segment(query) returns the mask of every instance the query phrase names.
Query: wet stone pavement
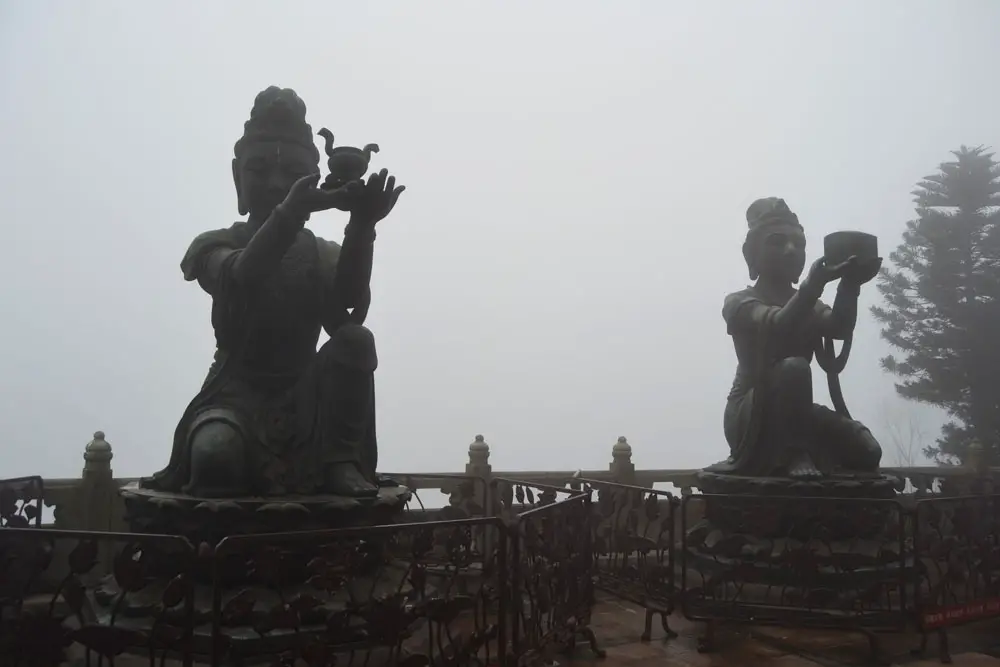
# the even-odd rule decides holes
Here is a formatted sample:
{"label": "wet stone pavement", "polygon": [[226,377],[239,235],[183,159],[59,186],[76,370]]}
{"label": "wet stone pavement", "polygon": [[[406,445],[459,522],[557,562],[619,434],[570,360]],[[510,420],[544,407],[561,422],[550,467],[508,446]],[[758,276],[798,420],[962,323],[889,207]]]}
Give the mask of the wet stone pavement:
{"label": "wet stone pavement", "polygon": [[[697,651],[698,639],[703,633],[703,624],[689,622],[679,612],[670,617],[669,624],[679,637],[665,641],[658,617],[654,617],[652,640],[647,643],[639,642],[644,623],[644,611],[639,608],[602,595],[595,610],[592,625],[607,656],[604,660],[595,657],[582,642],[571,659],[560,658],[560,666],[646,667],[656,665],[675,665],[682,667],[839,667],[873,665],[867,639],[860,634],[739,626],[721,627],[716,631],[715,652],[703,654]],[[1000,629],[1000,620],[953,629],[949,634],[952,662],[957,667],[1000,667]],[[925,656],[914,656],[911,651],[920,644],[920,636],[912,633],[900,635],[880,635],[882,651],[886,659],[882,664],[928,667],[940,664],[937,637],[930,638]]]}

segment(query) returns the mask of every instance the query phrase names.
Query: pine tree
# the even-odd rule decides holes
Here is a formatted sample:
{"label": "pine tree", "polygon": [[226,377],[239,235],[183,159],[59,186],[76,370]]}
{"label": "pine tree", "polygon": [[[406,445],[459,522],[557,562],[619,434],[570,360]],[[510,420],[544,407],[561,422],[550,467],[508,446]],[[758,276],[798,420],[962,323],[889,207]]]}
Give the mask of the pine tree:
{"label": "pine tree", "polygon": [[935,445],[927,448],[924,453],[942,463],[961,462],[970,443],[978,439],[993,464],[1000,462],[1000,165],[984,147],[963,148],[953,152],[955,160],[940,164],[938,173],[924,178],[913,192],[917,218],[907,223],[902,242],[889,257],[892,267],[884,268],[876,284],[886,303],[871,310],[883,327],[881,336],[901,352],[900,358],[890,355],[881,360],[883,369],[899,378],[895,388],[903,398],[939,406],[951,416]]}

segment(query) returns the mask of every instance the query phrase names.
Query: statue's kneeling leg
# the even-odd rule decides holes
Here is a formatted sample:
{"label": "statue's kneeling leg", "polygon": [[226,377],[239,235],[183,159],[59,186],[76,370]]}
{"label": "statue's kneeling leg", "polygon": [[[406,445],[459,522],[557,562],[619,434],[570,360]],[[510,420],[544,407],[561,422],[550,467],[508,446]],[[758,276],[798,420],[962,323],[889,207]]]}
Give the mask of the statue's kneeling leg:
{"label": "statue's kneeling leg", "polygon": [[769,382],[774,400],[773,409],[783,411],[785,417],[791,420],[802,417],[804,412],[808,410],[812,403],[812,375],[809,360],[801,357],[789,357],[776,362],[770,370]]}
{"label": "statue's kneeling leg", "polygon": [[765,416],[765,428],[776,441],[775,446],[783,452],[788,464],[787,474],[791,477],[805,480],[819,478],[822,474],[812,455],[814,447],[810,413],[812,405],[812,378],[809,360],[801,357],[789,357],[779,361],[771,367],[769,381],[771,391],[767,401],[768,410]]}
{"label": "statue's kneeling leg", "polygon": [[859,422],[838,413],[824,406],[814,406],[813,413],[823,447],[833,458],[833,464],[846,472],[878,472],[882,454],[881,447],[869,429]]}
{"label": "statue's kneeling leg", "polygon": [[347,496],[369,496],[377,494],[378,490],[374,477],[374,470],[363,469],[363,463],[374,457],[365,449],[376,446],[370,437],[374,395],[373,376],[377,361],[374,337],[367,328],[356,324],[345,324],[334,332],[321,350],[319,355],[324,374],[329,378],[329,389],[325,396],[329,403],[326,407],[331,418],[326,435],[329,439],[326,445],[332,448],[326,472],[325,492]]}
{"label": "statue's kneeling leg", "polygon": [[246,455],[244,439],[237,429],[223,421],[208,421],[196,427],[191,436],[190,480],[184,491],[193,495],[207,497],[237,497],[248,495],[250,491],[246,473]]}
{"label": "statue's kneeling leg", "polygon": [[844,440],[850,446],[844,447],[844,457],[842,464],[846,468],[863,472],[878,472],[882,455],[882,448],[869,429],[859,422],[845,419],[846,423],[845,428],[848,432]]}

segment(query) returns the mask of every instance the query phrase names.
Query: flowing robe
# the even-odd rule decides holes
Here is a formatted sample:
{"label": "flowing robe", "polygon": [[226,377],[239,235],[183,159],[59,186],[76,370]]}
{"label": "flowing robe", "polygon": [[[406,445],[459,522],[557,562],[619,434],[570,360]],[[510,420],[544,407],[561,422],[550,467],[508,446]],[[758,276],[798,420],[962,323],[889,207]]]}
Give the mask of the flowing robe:
{"label": "flowing robe", "polygon": [[[184,413],[176,429],[168,467],[141,482],[148,488],[182,492],[189,481],[191,440],[196,428],[210,421],[220,421],[232,427],[242,438],[247,460],[248,481],[255,495],[304,494],[322,492],[324,471],[331,463],[355,462],[366,476],[374,480],[377,455],[375,428],[373,373],[378,363],[373,350],[352,357],[350,346],[338,339],[338,328],[351,322],[351,315],[331,300],[341,246],[316,237],[307,229],[301,230],[271,277],[255,290],[245,290],[232,278],[232,267],[239,252],[231,253],[215,276],[204,269],[209,255],[221,249],[241,251],[253,235],[245,223],[236,223],[229,228],[207,232],[195,238],[180,264],[186,281],[197,281],[212,297],[212,322],[218,347],[205,382]],[[318,352],[316,346],[323,327],[332,337]],[[341,387],[346,367],[354,374],[351,387]],[[359,376],[367,380],[359,384],[353,379]]]}
{"label": "flowing robe", "polygon": [[[810,316],[795,330],[780,338],[770,325],[774,317],[785,304],[770,301],[753,286],[726,296],[722,311],[728,332],[732,337],[738,361],[737,369],[724,412],[724,432],[731,449],[729,460],[711,467],[714,471],[753,476],[779,474],[786,470],[795,452],[775,442],[768,431],[766,415],[768,395],[771,389],[769,378],[771,368],[782,359],[799,357],[811,362],[821,339],[820,322],[832,309],[818,299]],[[813,405],[811,415],[817,438],[823,436],[844,419],[825,406]]]}

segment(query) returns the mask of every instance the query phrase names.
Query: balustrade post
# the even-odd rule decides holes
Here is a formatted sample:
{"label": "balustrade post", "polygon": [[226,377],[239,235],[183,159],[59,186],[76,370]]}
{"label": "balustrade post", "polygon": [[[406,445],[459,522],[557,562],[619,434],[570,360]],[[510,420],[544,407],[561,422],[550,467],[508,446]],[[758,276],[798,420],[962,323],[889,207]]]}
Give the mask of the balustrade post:
{"label": "balustrade post", "polygon": [[612,476],[614,482],[631,485],[635,483],[635,467],[632,461],[632,449],[625,436],[620,436],[617,440],[612,449],[612,460],[609,466],[609,470]]}
{"label": "balustrade post", "polygon": [[[465,467],[465,475],[481,478],[483,482],[474,484],[475,502],[482,507],[486,516],[495,516],[496,512],[493,506],[493,499],[490,491],[491,485],[492,468],[489,462],[490,448],[483,435],[478,434],[468,448],[468,462]],[[483,554],[490,554],[494,547],[494,537],[491,531],[486,530],[483,535],[482,550]]]}
{"label": "balustrade post", "polygon": [[476,435],[473,442],[468,446],[468,462],[465,468],[465,474],[482,478],[485,484],[483,488],[476,491],[477,495],[476,502],[481,504],[488,513],[493,509],[487,506],[488,492],[492,470],[489,460],[490,450],[488,443],[486,443],[483,435]]}
{"label": "balustrade post", "polygon": [[[115,531],[122,530],[119,506],[120,500],[111,465],[113,454],[111,446],[106,440],[103,431],[97,431],[86,447],[83,457],[85,462],[75,508],[76,513],[75,522],[79,529],[90,531]],[[99,552],[101,572],[109,572],[112,564],[112,545],[105,542]]]}

